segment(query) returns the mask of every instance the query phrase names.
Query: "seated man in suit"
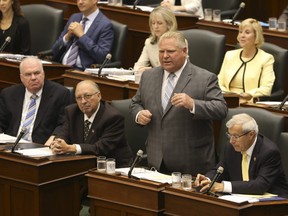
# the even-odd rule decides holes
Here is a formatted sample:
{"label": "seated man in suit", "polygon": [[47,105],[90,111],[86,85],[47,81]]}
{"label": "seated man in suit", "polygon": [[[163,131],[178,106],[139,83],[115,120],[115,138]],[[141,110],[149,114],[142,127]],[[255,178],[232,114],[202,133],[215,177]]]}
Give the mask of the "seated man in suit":
{"label": "seated man in suit", "polygon": [[55,82],[45,80],[45,75],[42,63],[37,57],[26,57],[20,64],[20,78],[23,84],[17,84],[3,89],[0,95],[0,133],[4,133],[16,137],[24,126],[27,130],[24,135],[24,139],[37,143],[44,144],[52,134],[52,133],[57,131],[64,122],[64,108],[70,103],[69,96],[70,93],[68,89]]}
{"label": "seated man in suit", "polygon": [[93,64],[102,64],[107,54],[111,51],[113,42],[114,34],[112,23],[110,21],[97,7],[97,0],[87,0],[83,1],[77,0],[77,5],[81,13],[73,14],[69,19],[63,31],[60,36],[52,47],[53,53],[53,60],[83,70],[89,67]]}
{"label": "seated man in suit", "polygon": [[231,142],[226,146],[223,160],[219,162],[215,169],[207,173],[206,176],[199,174],[198,174],[195,182],[195,186],[203,186],[200,191],[204,191],[209,187],[210,181],[207,177],[211,179],[215,174],[215,170],[222,166],[224,171],[218,180],[211,189],[212,192],[220,192],[252,194],[263,194],[267,192],[279,195],[279,196],[288,197],[288,185],[286,181],[285,176],[281,162],[281,156],[276,144],[258,133],[258,126],[255,120],[250,116],[244,113],[235,115],[226,123],[228,130],[227,135]]}
{"label": "seated man in suit", "polygon": [[66,120],[61,131],[59,133],[55,134],[57,138],[52,142],[50,146],[55,154],[62,154],[66,153],[79,154],[87,154],[99,156],[105,156],[108,158],[116,158],[116,167],[126,167],[131,165],[132,159],[132,153],[130,147],[127,142],[124,131],[124,118],[118,111],[109,104],[107,102],[101,101],[101,94],[98,85],[94,82],[90,80],[84,80],[77,84],[75,91],[75,95],[77,104],[73,104],[67,107],[65,111],[66,116]]}

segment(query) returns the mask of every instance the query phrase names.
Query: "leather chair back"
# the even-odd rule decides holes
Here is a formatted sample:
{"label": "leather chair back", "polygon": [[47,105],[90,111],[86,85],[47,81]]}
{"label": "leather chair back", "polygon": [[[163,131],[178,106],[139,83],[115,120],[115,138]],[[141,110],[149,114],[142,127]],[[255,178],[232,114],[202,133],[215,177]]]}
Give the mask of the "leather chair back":
{"label": "leather chair back", "polygon": [[138,150],[141,149],[144,153],[146,152],[146,148],[145,144],[148,133],[148,131],[147,127],[143,127],[138,125],[135,123],[135,119],[132,119],[132,115],[130,114],[129,107],[131,103],[131,99],[126,99],[122,100],[113,100],[111,101],[111,105],[113,106],[124,116],[125,120],[125,131],[126,137],[130,146],[132,150],[133,156],[135,156]]}
{"label": "leather chair back", "polygon": [[216,153],[218,158],[222,158],[225,145],[229,142],[229,140],[226,135],[227,130],[226,125],[227,121],[230,120],[232,116],[237,114],[244,113],[245,113],[253,117],[257,123],[258,124],[259,132],[260,133],[267,137],[275,143],[278,143],[281,132],[283,132],[285,128],[285,120],[284,116],[281,116],[274,113],[261,108],[245,107],[240,107],[238,108],[230,108],[228,109],[228,113],[225,119],[223,119],[221,123],[219,140],[216,146]]}
{"label": "leather chair back", "polygon": [[128,26],[126,25],[113,20],[111,20],[113,26],[114,32],[114,39],[112,47],[112,52],[111,50],[112,57],[111,61],[105,66],[108,67],[114,67],[118,68],[122,67],[122,63],[121,58],[122,60],[122,54],[125,46],[126,38],[128,30]]}
{"label": "leather chair back", "polygon": [[36,55],[41,51],[51,50],[52,46],[56,40],[59,36],[63,28],[63,21],[64,19],[63,10],[57,9],[47,5],[41,4],[30,4],[26,5],[22,5],[21,8],[25,18],[29,21],[31,36],[31,54]]}
{"label": "leather chair back", "polygon": [[184,35],[188,43],[188,51],[190,62],[195,65],[205,69],[216,74],[220,72],[221,67],[225,52],[225,42],[226,36],[212,32],[212,31],[196,29],[185,30],[181,31]]}
{"label": "leather chair back", "polygon": [[288,181],[288,156],[287,158],[288,152],[288,132],[285,132],[281,133],[278,144],[279,149],[281,154],[281,158],[283,167],[286,177],[287,183]]}

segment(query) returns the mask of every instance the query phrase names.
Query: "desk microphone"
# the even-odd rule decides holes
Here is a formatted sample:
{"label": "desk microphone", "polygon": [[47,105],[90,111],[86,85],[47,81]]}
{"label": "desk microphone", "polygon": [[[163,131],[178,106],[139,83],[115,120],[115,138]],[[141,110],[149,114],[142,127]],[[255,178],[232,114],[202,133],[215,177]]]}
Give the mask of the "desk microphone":
{"label": "desk microphone", "polygon": [[102,69],[103,69],[108,62],[109,62],[112,57],[112,56],[109,52],[106,56],[105,60],[104,61],[101,65],[98,71],[98,76],[102,75],[101,74]]}
{"label": "desk microphone", "polygon": [[134,168],[138,162],[140,162],[141,159],[143,155],[143,151],[140,149],[139,149],[133,162],[129,170],[128,174],[128,178],[131,178],[132,176],[131,174]]}
{"label": "desk microphone", "polygon": [[11,37],[9,36],[7,36],[5,40],[0,49],[0,53],[4,52],[3,51],[6,47],[11,41]]}
{"label": "desk microphone", "polygon": [[204,193],[209,195],[210,191],[214,185],[217,180],[223,172],[224,170],[225,169],[221,166],[219,167],[218,167],[217,171],[209,187]]}
{"label": "desk microphone", "polygon": [[15,153],[15,149],[17,145],[26,132],[27,130],[27,128],[25,127],[23,127],[20,132],[11,150],[12,153]]}
{"label": "desk microphone", "polygon": [[287,95],[278,107],[279,110],[286,110],[284,109],[286,108],[283,109],[283,107],[285,104],[285,103],[288,99],[288,95]]}
{"label": "desk microphone", "polygon": [[133,10],[138,9],[136,7],[140,0],[135,0],[133,4]]}
{"label": "desk microphone", "polygon": [[231,21],[232,24],[234,24],[234,22],[239,15],[241,11],[245,8],[245,3],[243,2],[241,2],[239,7],[235,14],[234,15]]}

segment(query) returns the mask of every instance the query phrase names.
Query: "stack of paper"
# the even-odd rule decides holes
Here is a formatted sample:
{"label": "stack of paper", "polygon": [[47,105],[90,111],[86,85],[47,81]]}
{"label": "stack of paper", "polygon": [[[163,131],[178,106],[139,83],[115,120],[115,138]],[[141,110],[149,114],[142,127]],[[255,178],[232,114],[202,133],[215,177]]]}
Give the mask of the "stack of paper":
{"label": "stack of paper", "polygon": [[[142,168],[134,168],[132,172],[132,175],[140,179],[150,180],[153,181],[161,183],[172,183],[172,179],[170,175],[163,174],[156,171],[153,171]],[[120,174],[124,175],[128,176],[128,173],[130,168],[129,167],[127,168],[122,168],[116,169],[116,171],[122,173]]]}
{"label": "stack of paper", "polygon": [[[131,75],[135,73],[131,70],[124,69],[120,68],[103,68],[101,72],[102,75],[106,75],[104,74],[111,75]],[[98,75],[99,68],[86,68],[84,72],[86,72]]]}

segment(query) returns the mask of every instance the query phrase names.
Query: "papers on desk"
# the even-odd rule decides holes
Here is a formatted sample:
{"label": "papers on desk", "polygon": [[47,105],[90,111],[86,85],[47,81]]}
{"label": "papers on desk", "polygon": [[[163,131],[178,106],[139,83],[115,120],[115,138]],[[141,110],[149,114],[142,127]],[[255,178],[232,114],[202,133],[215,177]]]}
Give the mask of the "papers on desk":
{"label": "papers on desk", "polygon": [[278,197],[277,195],[269,193],[266,193],[262,195],[256,195],[244,194],[240,194],[224,195],[219,197],[219,199],[221,199],[237,203],[248,202],[250,203],[257,202],[264,200],[264,199],[268,201],[270,198],[270,200],[274,199],[273,200],[277,197]]}
{"label": "papers on desk", "polygon": [[[261,104],[273,106],[279,105],[283,102],[277,101],[258,101],[260,102],[256,102],[256,104]],[[285,105],[288,105],[288,102],[285,102]]]}
{"label": "papers on desk", "polygon": [[37,148],[25,149],[15,151],[23,155],[31,157],[42,157],[49,156],[53,155],[52,150],[48,147],[43,147],[41,148]]}
{"label": "papers on desk", "polygon": [[[162,183],[172,183],[172,179],[170,175],[163,174],[156,171],[153,171],[142,168],[134,168],[132,172],[132,175],[140,179],[143,179],[157,182]],[[128,175],[128,173],[130,168],[129,167],[127,168],[122,168],[116,169],[116,171],[121,173],[121,175],[129,176]]]}
{"label": "papers on desk", "polygon": [[[0,135],[0,143],[5,143],[3,144],[8,143],[15,143],[15,142],[17,138],[17,137],[12,136],[2,133]],[[20,143],[29,143],[29,142],[23,139],[22,140],[21,138]]]}
{"label": "papers on desk", "polygon": [[[141,11],[152,12],[152,10],[155,8],[150,6],[144,6],[138,5],[136,6],[138,10],[139,8]],[[133,5],[124,5],[126,6],[132,9],[133,9]]]}
{"label": "papers on desk", "polygon": [[[130,70],[119,68],[103,68],[101,72],[102,75],[132,75],[135,73],[131,70]],[[84,72],[86,72],[98,75],[99,68],[86,68]]]}
{"label": "papers on desk", "polygon": [[[0,53],[0,59],[4,59],[11,62],[19,62],[17,63],[21,62],[25,57],[33,56],[32,55],[28,55],[16,54],[4,53]],[[41,60],[42,64],[52,64],[52,62],[48,61]]]}

